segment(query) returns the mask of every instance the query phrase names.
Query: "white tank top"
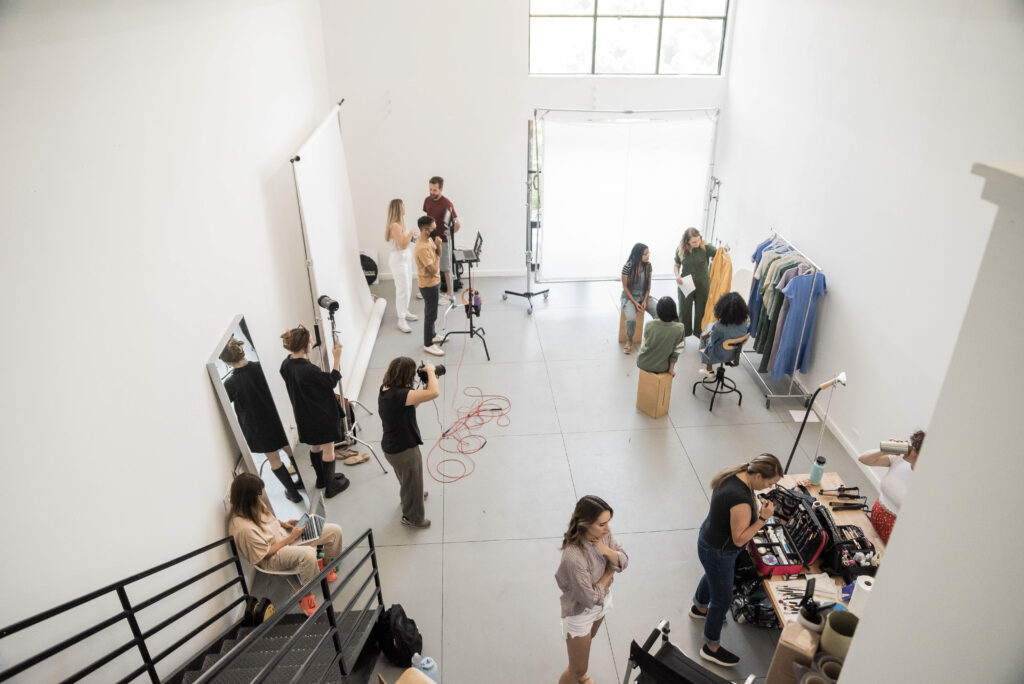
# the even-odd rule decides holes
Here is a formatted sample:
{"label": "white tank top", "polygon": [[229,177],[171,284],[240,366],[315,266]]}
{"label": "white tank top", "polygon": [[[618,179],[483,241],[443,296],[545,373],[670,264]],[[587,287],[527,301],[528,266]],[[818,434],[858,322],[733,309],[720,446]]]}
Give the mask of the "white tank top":
{"label": "white tank top", "polygon": [[879,498],[882,505],[891,512],[898,515],[907,492],[913,471],[909,463],[905,461],[902,455],[895,455],[889,454],[890,466],[888,471],[881,481]]}

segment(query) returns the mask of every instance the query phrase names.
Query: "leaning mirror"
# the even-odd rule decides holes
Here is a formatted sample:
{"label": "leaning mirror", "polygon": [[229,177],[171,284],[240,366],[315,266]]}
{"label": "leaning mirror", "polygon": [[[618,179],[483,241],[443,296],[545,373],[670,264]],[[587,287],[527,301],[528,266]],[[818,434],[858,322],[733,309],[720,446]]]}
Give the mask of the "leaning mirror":
{"label": "leaning mirror", "polygon": [[297,518],[309,509],[309,496],[294,460],[291,444],[280,420],[268,383],[244,318],[239,314],[232,322],[207,363],[207,367],[227,420],[248,470],[259,474],[265,484],[265,493],[277,517],[285,520]]}

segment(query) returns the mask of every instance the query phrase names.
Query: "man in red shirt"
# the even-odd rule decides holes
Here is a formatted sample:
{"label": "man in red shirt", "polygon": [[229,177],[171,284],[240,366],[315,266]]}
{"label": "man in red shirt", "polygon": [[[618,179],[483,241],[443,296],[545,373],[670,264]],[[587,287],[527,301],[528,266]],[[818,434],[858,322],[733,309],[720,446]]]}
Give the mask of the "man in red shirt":
{"label": "man in red shirt", "polygon": [[451,270],[451,250],[448,231],[450,225],[453,233],[460,229],[461,225],[452,202],[442,194],[444,179],[438,175],[429,179],[429,196],[424,200],[423,209],[424,213],[434,219],[436,226],[436,235],[441,241],[441,252],[440,265],[442,293],[451,300],[453,296]]}

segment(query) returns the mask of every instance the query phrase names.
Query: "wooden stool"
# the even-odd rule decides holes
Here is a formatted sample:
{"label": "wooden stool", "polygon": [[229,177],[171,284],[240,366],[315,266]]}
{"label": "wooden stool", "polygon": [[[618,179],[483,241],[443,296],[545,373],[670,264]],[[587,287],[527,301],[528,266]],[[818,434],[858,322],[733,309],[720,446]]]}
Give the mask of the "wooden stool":
{"label": "wooden stool", "polygon": [[[637,323],[633,339],[633,344],[641,344],[643,339],[643,335],[645,312],[638,312],[637,317]],[[625,343],[626,339],[624,311],[620,310],[620,317],[618,339],[619,343]]]}
{"label": "wooden stool", "polygon": [[657,374],[638,369],[639,376],[636,407],[653,418],[660,418],[668,413],[673,376],[667,372]]}

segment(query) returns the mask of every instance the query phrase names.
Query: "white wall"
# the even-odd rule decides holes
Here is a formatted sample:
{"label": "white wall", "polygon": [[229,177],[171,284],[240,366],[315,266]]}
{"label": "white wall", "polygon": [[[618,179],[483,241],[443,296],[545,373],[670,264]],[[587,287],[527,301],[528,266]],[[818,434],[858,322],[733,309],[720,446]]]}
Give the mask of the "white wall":
{"label": "white wall", "polygon": [[[866,448],[889,436],[906,435],[916,427],[927,427],[963,316],[995,208],[977,200],[980,181],[969,170],[978,159],[1008,159],[1024,157],[1024,128],[1019,124],[1024,105],[1024,5],[1013,0],[870,1],[854,3],[787,0],[773,3],[738,2],[727,99],[719,135],[719,175],[723,181],[718,222],[719,235],[734,240],[738,268],[773,226],[796,243],[824,268],[830,288],[821,305],[809,380],[815,385],[840,370],[848,371],[850,386],[835,393],[830,415],[852,451]],[[976,360],[979,372],[986,362],[980,355]]]}
{"label": "white wall", "polygon": [[1024,594],[1018,587],[1024,549],[1016,538],[1020,516],[1019,484],[1024,478],[1024,462],[1020,457],[1024,431],[1019,416],[1020,387],[1024,384],[1024,369],[1018,362],[1000,365],[998,381],[988,384],[980,395],[977,379],[977,350],[991,344],[992,319],[1005,321],[1001,334],[1016,342],[1024,333],[1024,298],[1006,295],[1006,286],[1019,278],[1020,253],[1024,252],[1024,156],[1016,164],[976,169],[985,179],[984,198],[1000,207],[990,238],[985,226],[972,226],[985,250],[976,284],[973,272],[965,272],[970,301],[939,396],[925,455],[916,467],[912,485],[844,668],[841,682],[1020,682],[1024,668],[1020,623]]}
{"label": "white wall", "polygon": [[245,313],[277,400],[287,410],[287,397],[276,369],[282,357],[278,333],[310,315],[295,196],[288,159],[328,109],[319,4],[314,0],[149,1],[103,0],[71,3],[54,1],[6,2],[0,8],[0,138],[5,160],[0,175],[0,296],[4,330],[0,360],[0,418],[5,439],[1,498],[5,564],[0,572],[1,622],[8,623],[202,545],[226,534],[221,504],[237,449],[228,432],[204,365],[234,314]]}
{"label": "white wall", "polygon": [[[330,95],[336,99],[344,98],[343,129],[362,248],[382,249],[380,268],[389,274],[385,253],[384,228],[388,200],[398,196],[406,201],[408,225],[414,226],[427,193],[427,180],[435,174],[445,177],[445,194],[453,200],[464,225],[459,244],[467,247],[478,229],[485,238],[485,254],[479,272],[484,275],[524,275],[526,147],[527,123],[536,107],[579,109],[674,109],[718,106],[724,93],[724,79],[717,77],[528,77],[528,0],[497,2],[434,1],[352,2],[321,0]],[[594,188],[595,202],[606,188]]]}

